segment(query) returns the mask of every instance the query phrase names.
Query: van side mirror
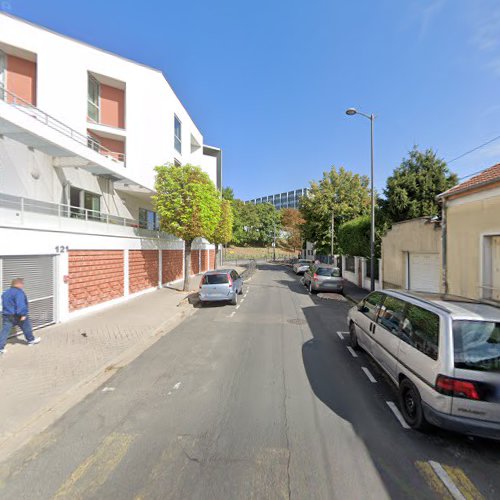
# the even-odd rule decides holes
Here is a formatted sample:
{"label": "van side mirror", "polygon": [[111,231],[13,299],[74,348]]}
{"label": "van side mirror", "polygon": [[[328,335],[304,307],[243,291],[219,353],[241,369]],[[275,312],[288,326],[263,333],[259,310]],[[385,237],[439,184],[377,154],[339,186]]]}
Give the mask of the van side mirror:
{"label": "van side mirror", "polygon": [[365,313],[369,312],[369,308],[367,307],[362,303],[358,305],[358,311],[363,312],[361,313]]}

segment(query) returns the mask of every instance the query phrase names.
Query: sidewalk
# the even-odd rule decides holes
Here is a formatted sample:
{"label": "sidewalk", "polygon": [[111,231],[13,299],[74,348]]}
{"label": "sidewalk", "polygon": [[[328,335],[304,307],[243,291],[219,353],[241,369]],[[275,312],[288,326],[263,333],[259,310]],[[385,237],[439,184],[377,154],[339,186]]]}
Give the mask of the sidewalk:
{"label": "sidewalk", "polygon": [[369,294],[369,291],[362,288],[347,280],[344,285],[344,294],[347,298],[356,303],[360,302],[363,299]]}
{"label": "sidewalk", "polygon": [[[40,432],[80,400],[103,383],[117,370],[130,362],[196,310],[185,300],[191,293],[179,291],[182,287],[182,282],[177,282],[171,287],[145,293],[120,304],[61,323],[41,329],[37,333],[43,341],[35,346],[26,346],[23,336],[11,338],[7,345],[7,353],[0,358],[1,401],[0,408],[0,462],[25,443],[34,435]],[[191,278],[191,290],[198,290],[201,274]],[[244,268],[236,268],[240,273]]]}

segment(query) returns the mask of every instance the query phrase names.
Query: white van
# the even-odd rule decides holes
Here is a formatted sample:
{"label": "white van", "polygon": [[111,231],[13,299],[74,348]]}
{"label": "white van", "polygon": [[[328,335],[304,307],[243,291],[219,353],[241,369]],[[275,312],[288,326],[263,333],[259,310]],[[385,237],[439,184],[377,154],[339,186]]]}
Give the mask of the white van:
{"label": "white van", "polygon": [[413,429],[424,429],[428,423],[466,434],[500,439],[500,309],[490,305],[454,297],[445,297],[441,295],[412,293],[398,290],[385,290],[372,293],[349,311],[348,318],[351,345],[354,349],[361,347],[383,368],[399,389],[399,399],[401,411],[406,421]]}

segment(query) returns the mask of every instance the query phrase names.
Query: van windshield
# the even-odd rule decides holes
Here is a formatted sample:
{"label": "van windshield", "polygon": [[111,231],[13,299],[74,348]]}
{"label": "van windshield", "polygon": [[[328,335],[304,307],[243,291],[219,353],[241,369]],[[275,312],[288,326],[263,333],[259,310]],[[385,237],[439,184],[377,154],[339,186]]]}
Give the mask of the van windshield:
{"label": "van windshield", "polygon": [[455,368],[483,371],[500,372],[500,322],[477,321],[471,320],[455,320],[453,324],[454,352]]}
{"label": "van windshield", "polygon": [[202,284],[209,285],[224,284],[228,283],[228,275],[226,274],[210,274],[205,276]]}

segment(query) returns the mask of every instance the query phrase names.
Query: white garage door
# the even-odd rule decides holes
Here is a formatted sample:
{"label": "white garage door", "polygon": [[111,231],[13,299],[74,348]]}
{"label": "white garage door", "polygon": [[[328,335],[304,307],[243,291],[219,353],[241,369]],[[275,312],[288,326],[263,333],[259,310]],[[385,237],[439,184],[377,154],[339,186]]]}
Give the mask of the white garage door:
{"label": "white garage door", "polygon": [[9,288],[12,280],[18,277],[24,278],[25,286],[25,290],[28,297],[30,316],[34,328],[36,328],[53,323],[55,319],[54,266],[54,257],[45,255],[36,255],[34,256],[10,256],[0,257],[0,282],[2,286],[2,290]]}
{"label": "white garage door", "polygon": [[423,253],[409,253],[409,266],[408,287],[410,290],[427,292],[439,292],[440,284],[440,267],[439,254]]}

